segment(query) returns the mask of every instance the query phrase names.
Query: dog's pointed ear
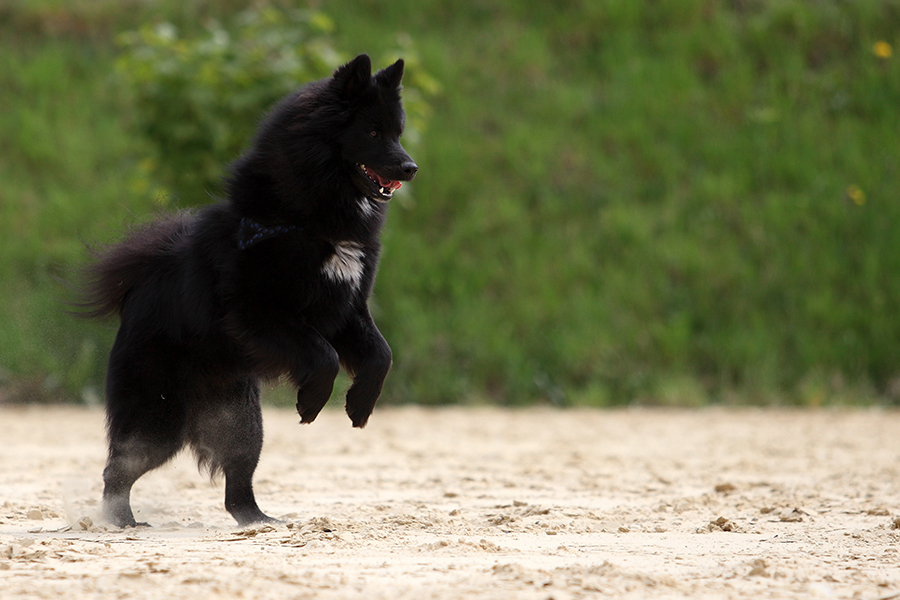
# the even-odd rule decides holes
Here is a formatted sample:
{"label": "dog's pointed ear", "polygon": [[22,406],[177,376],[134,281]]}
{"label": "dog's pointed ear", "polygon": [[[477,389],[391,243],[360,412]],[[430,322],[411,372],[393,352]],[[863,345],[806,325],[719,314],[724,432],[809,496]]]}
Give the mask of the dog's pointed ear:
{"label": "dog's pointed ear", "polygon": [[340,93],[346,97],[352,97],[361,93],[370,85],[371,77],[371,62],[369,56],[365,54],[361,54],[348,63],[340,67],[334,72],[333,79],[333,84]]}
{"label": "dog's pointed ear", "polygon": [[404,69],[404,63],[403,59],[399,59],[393,64],[379,71],[375,75],[375,79],[377,84],[390,89],[399,88]]}

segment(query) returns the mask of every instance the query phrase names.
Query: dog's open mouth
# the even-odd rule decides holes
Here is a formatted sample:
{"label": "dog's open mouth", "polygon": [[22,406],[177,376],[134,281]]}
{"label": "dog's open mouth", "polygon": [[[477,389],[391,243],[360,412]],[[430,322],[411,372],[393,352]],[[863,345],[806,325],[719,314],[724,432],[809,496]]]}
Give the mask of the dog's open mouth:
{"label": "dog's open mouth", "polygon": [[357,166],[373,185],[375,193],[370,198],[378,201],[387,202],[392,198],[393,192],[401,187],[402,183],[399,181],[384,179],[380,175],[370,168],[363,164],[357,164]]}

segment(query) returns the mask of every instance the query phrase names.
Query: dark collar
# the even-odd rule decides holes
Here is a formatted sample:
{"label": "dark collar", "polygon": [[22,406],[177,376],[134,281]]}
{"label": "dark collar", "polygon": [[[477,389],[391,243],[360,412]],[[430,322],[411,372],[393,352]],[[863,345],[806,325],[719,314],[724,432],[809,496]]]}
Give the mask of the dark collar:
{"label": "dark collar", "polygon": [[262,241],[278,235],[296,230],[296,226],[279,226],[267,227],[262,225],[249,217],[243,217],[240,222],[240,226],[238,236],[238,246],[240,250],[245,250]]}

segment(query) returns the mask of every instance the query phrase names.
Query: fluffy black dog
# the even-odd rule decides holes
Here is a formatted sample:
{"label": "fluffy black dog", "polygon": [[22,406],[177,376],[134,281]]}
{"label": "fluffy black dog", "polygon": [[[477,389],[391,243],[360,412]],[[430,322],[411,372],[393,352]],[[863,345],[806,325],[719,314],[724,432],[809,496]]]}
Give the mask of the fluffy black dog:
{"label": "fluffy black dog", "polygon": [[251,482],[263,443],[259,380],[287,375],[297,388],[297,409],[304,423],[312,422],[329,399],[340,364],[354,379],[346,397],[346,410],[354,427],[365,427],[391,365],[391,351],[369,314],[367,302],[373,286],[380,251],[379,236],[393,192],[416,175],[417,166],[398,142],[405,122],[400,97],[403,60],[372,75],[369,56],[360,55],[326,79],[304,86],[278,103],[260,126],[251,148],[230,166],[226,200],[134,230],[124,241],[101,252],[98,260],[87,268],[83,313],[90,318],[119,314],[122,321],[109,360],[106,389],[109,454],[104,473],[103,509],[106,520],[121,527],[137,525],[130,504],[130,491],[137,478],[170,460],[186,443],[194,450],[201,465],[225,476],[225,507],[240,524],[272,520],[258,508]]}

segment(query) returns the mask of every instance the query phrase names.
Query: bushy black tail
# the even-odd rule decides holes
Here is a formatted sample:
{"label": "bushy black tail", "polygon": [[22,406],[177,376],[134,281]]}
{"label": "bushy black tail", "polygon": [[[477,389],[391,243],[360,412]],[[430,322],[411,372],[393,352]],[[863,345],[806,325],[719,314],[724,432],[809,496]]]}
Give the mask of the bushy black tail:
{"label": "bushy black tail", "polygon": [[134,228],[122,242],[99,249],[91,249],[95,260],[83,268],[75,292],[75,299],[69,302],[72,314],[85,319],[109,317],[120,313],[126,297],[132,290],[153,277],[161,259],[172,252],[178,241],[190,227],[191,214],[183,212],[152,223]]}

